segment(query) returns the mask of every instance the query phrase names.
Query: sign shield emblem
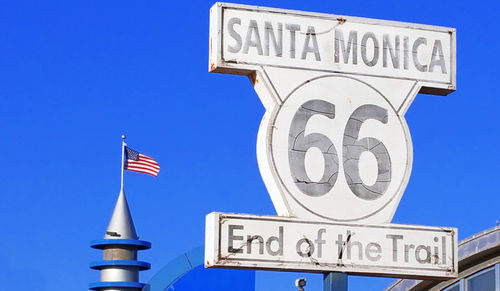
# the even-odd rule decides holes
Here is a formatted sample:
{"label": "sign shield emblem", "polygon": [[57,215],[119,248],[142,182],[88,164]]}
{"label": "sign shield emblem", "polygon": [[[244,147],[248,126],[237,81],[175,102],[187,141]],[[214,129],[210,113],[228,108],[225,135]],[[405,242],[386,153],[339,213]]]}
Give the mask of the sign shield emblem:
{"label": "sign shield emblem", "polygon": [[412,143],[404,114],[418,92],[445,95],[455,90],[455,30],[450,28],[381,21],[374,25],[374,20],[222,3],[217,3],[211,8],[210,51],[209,71],[248,75],[266,110],[258,133],[257,154],[261,174],[277,211],[280,216],[335,222],[390,223],[408,182],[412,164]]}

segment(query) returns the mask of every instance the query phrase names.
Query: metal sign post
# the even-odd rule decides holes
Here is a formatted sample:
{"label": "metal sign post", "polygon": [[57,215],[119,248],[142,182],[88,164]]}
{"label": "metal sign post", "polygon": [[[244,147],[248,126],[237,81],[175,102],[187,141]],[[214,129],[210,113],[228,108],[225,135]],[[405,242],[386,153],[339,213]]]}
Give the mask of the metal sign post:
{"label": "metal sign post", "polygon": [[404,116],[417,93],[447,95],[455,90],[456,52],[455,29],[443,27],[225,3],[216,3],[210,10],[210,39],[209,72],[248,75],[266,110],[257,137],[257,155],[260,171],[279,217],[262,217],[247,215],[212,213],[207,216],[206,243],[206,267],[266,269],[320,272],[325,274],[325,288],[347,288],[347,274],[443,279],[457,277],[457,229],[390,224],[409,179],[413,160],[411,137]]}
{"label": "metal sign post", "polygon": [[324,274],[323,285],[323,291],[347,291],[348,289],[348,276],[349,275],[341,273],[331,272],[327,274]]}

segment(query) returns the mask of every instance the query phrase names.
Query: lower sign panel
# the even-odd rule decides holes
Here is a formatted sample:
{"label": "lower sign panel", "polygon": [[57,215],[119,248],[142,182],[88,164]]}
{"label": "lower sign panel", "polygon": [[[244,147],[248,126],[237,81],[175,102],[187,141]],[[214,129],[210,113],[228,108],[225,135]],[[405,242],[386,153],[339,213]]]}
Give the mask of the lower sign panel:
{"label": "lower sign panel", "polygon": [[362,275],[425,279],[447,279],[457,277],[457,229],[447,228],[392,224],[374,225],[342,224],[306,221],[298,219],[272,216],[262,216],[218,213],[210,213],[206,219],[205,267],[253,269],[313,272],[341,272]]}

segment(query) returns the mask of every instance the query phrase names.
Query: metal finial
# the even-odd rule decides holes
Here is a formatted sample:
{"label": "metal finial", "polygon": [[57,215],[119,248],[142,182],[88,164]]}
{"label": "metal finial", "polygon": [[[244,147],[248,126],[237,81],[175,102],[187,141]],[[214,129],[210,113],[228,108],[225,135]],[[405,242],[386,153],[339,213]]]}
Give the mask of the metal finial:
{"label": "metal finial", "polygon": [[124,135],[121,136],[124,141],[126,139],[126,135],[122,134]]}

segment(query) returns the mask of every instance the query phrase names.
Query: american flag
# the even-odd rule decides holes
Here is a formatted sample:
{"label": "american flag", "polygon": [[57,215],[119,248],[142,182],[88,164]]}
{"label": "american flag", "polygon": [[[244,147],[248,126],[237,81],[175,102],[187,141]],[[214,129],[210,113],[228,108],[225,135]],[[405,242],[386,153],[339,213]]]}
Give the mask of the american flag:
{"label": "american flag", "polygon": [[158,175],[160,168],[157,161],[150,157],[133,150],[126,146],[125,149],[125,162],[124,169],[137,172],[149,174],[156,177]]}

